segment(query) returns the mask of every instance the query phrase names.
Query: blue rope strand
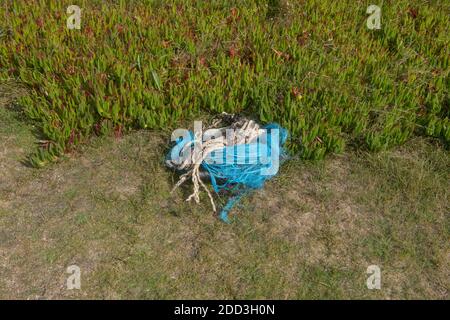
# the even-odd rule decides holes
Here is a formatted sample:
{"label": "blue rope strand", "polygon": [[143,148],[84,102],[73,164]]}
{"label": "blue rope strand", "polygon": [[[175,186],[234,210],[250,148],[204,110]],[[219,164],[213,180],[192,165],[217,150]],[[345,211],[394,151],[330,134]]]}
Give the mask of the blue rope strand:
{"label": "blue rope strand", "polygon": [[[271,160],[279,161],[276,165],[280,165],[283,160],[287,158],[287,153],[283,146],[287,139],[288,135],[287,130],[281,127],[278,124],[274,123],[264,127],[267,131],[267,143],[265,144],[258,142],[250,144],[225,147],[221,152],[213,152],[203,161],[202,166],[209,174],[214,191],[217,193],[223,190],[233,190],[238,193],[229,199],[227,203],[222,209],[220,213],[220,217],[224,222],[229,223],[228,214],[232,209],[249,191],[262,188],[267,180],[273,177],[277,172],[266,174],[267,170],[274,169],[275,163]],[[191,140],[178,140],[167,157],[172,160],[176,160],[182,147]],[[279,129],[279,141],[271,141],[271,129]],[[262,154],[265,148],[267,154]],[[195,136],[191,133],[191,139]]]}

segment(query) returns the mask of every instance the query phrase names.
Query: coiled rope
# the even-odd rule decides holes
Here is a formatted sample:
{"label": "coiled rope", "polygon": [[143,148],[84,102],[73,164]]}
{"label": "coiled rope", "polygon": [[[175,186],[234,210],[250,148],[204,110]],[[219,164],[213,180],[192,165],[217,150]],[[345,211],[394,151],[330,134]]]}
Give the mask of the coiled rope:
{"label": "coiled rope", "polygon": [[[228,190],[235,194],[229,200],[220,213],[221,220],[228,222],[228,213],[232,208],[249,190],[262,188],[265,181],[276,175],[280,161],[286,159],[286,153],[283,146],[287,138],[287,131],[276,124],[272,124],[262,127],[254,121],[244,118],[237,119],[232,115],[225,114],[221,117],[233,121],[231,125],[217,129],[211,128],[217,125],[221,120],[217,121],[202,135],[202,131],[198,132],[190,131],[188,136],[177,139],[175,145],[168,154],[166,161],[167,166],[183,172],[173,189],[172,193],[189,179],[192,181],[193,191],[186,200],[200,203],[200,189],[202,188],[207,194],[214,212],[217,212],[215,201],[210,191],[201,178],[208,176],[216,193],[222,190]],[[275,130],[277,141],[272,141]]]}

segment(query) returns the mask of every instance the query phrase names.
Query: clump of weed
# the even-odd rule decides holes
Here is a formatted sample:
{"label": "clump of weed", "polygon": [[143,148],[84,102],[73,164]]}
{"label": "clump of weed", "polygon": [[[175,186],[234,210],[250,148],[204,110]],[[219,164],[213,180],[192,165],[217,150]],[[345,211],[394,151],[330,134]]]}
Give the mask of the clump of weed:
{"label": "clump of weed", "polygon": [[[169,129],[184,121],[206,113],[213,114],[224,112],[253,114],[263,122],[277,121],[290,131],[289,149],[307,159],[319,159],[331,152],[341,152],[349,143],[365,149],[379,150],[403,143],[415,134],[437,137],[448,143],[450,139],[449,101],[448,6],[438,0],[425,7],[418,1],[402,0],[382,5],[382,30],[370,30],[365,26],[366,8],[361,2],[347,1],[235,1],[225,4],[220,1],[81,1],[81,30],[69,30],[66,26],[66,1],[17,0],[0,5],[4,19],[0,19],[0,75],[2,79],[17,79],[28,87],[30,93],[20,101],[27,116],[40,124],[45,141],[31,158],[33,165],[42,166],[86,140],[89,136],[113,133],[119,136],[135,128]],[[281,23],[288,12],[288,23]]]}

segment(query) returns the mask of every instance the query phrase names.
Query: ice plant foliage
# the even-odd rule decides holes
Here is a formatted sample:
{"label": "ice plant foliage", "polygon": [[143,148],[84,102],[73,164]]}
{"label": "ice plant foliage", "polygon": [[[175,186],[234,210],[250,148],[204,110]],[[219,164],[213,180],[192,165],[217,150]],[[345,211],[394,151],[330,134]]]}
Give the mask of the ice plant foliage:
{"label": "ice plant foliage", "polygon": [[3,0],[0,5],[0,79],[17,79],[29,87],[29,94],[20,101],[27,116],[35,121],[41,130],[40,139],[46,141],[30,159],[35,166],[42,166],[86,140],[89,136],[114,133],[118,136],[133,128],[175,129],[181,120],[194,119],[203,114],[217,114],[222,112],[251,114],[264,123],[276,122],[288,129],[291,137],[287,147],[305,158],[320,159],[328,152],[340,152],[349,144],[372,150],[378,150],[402,143],[416,133],[437,137],[448,143],[450,139],[449,104],[449,58],[448,1],[433,1],[425,5],[419,0],[382,1],[369,11],[367,1],[318,1],[246,0],[238,1],[132,0],[86,1]]}

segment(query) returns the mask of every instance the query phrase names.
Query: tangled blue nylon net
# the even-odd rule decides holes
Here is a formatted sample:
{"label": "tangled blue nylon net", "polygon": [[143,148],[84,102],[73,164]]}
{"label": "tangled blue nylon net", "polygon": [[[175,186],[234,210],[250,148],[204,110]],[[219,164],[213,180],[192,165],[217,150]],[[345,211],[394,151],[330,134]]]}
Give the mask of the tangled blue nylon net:
{"label": "tangled blue nylon net", "polygon": [[[227,203],[222,209],[220,213],[220,218],[225,222],[229,223],[228,214],[235,204],[241,200],[244,195],[253,190],[263,188],[265,182],[277,174],[280,164],[288,157],[284,145],[288,137],[288,131],[274,122],[263,127],[266,131],[266,138],[264,142],[259,139],[255,142],[225,147],[221,150],[211,152],[201,164],[202,169],[208,173],[215,192],[225,191],[229,191],[231,195]],[[180,151],[186,143],[191,142],[195,135],[191,132],[190,139],[178,139],[166,158],[177,161],[180,156]]]}

